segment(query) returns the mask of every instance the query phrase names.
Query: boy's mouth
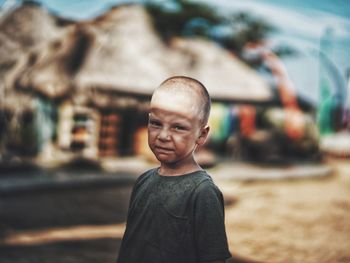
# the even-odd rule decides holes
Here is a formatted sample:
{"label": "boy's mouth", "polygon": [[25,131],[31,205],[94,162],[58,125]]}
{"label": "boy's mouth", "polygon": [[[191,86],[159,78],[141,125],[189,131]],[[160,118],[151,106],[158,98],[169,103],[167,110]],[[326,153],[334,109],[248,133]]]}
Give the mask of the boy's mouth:
{"label": "boy's mouth", "polygon": [[159,146],[155,146],[155,150],[159,153],[169,153],[173,151],[171,148],[168,148]]}

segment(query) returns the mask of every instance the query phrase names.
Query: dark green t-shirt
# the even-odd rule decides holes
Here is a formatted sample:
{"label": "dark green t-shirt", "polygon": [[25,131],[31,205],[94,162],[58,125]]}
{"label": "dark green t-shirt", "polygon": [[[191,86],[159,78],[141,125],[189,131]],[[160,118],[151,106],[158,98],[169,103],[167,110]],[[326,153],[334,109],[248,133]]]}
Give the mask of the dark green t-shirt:
{"label": "dark green t-shirt", "polygon": [[193,263],[226,259],[230,257],[224,223],[224,207],[222,194],[206,171],[199,171],[179,176],[163,176],[158,174],[158,169],[152,169],[139,177],[134,186],[130,202],[126,229],[119,253],[118,263]]}

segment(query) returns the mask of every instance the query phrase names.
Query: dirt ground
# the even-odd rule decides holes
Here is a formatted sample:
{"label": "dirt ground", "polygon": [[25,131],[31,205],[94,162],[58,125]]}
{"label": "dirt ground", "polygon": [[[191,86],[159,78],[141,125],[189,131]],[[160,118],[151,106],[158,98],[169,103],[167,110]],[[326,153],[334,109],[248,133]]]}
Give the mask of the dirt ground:
{"label": "dirt ground", "polygon": [[227,201],[226,214],[226,223],[231,253],[260,262],[301,262],[308,263],[350,262],[350,160],[328,160],[328,164],[334,167],[335,173],[327,178],[294,180],[268,181],[263,182],[255,181],[241,183],[224,181],[219,183]]}
{"label": "dirt ground", "polygon": [[[226,225],[230,248],[234,258],[230,262],[300,262],[307,263],[350,262],[350,160],[328,160],[329,165],[334,167],[335,173],[329,177],[306,179],[237,182],[233,180],[216,180],[224,194],[226,203]],[[131,185],[110,185],[106,186],[60,189],[45,191],[28,192],[20,194],[10,194],[0,197],[0,262],[72,262],[76,263],[103,262],[115,262],[125,225],[125,220]]]}

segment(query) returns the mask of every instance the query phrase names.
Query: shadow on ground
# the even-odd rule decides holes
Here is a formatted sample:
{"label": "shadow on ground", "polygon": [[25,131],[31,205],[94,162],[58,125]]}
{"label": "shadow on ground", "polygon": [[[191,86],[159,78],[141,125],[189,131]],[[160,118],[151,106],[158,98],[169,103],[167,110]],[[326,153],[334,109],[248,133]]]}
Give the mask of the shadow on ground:
{"label": "shadow on ground", "polygon": [[[94,263],[98,262],[111,263],[115,263],[119,249],[121,241],[120,239],[97,239],[99,240],[77,241],[73,241],[56,243],[43,245],[33,246],[0,246],[0,262],[5,263],[35,263],[39,262],[62,263]],[[255,263],[235,256],[227,261],[227,263]]]}
{"label": "shadow on ground", "polygon": [[117,239],[97,239],[99,240],[77,241],[73,241],[50,244],[35,246],[6,246],[0,247],[0,262],[5,263],[35,263],[39,262],[62,263],[95,263],[97,262],[112,263],[116,262],[117,253],[120,245],[121,240]]}
{"label": "shadow on ground", "polygon": [[114,224],[124,222],[126,218],[128,204],[132,185],[125,185],[117,186],[113,186],[74,188],[68,189],[44,190],[19,193],[2,196],[0,200],[0,236],[8,232],[24,230],[35,230],[56,227],[61,227],[81,225],[97,225]]}

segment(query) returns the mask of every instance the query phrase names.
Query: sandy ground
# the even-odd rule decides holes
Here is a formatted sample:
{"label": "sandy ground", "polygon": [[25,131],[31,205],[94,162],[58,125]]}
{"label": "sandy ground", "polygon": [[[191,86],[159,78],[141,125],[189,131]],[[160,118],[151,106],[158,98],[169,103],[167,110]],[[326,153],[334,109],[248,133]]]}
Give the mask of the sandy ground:
{"label": "sandy ground", "polygon": [[260,262],[326,262],[350,262],[350,160],[328,161],[328,164],[334,167],[335,173],[327,178],[296,180],[267,181],[263,182],[255,181],[242,183],[234,182],[219,182],[220,187],[224,193],[227,202],[226,213],[226,223],[230,248],[233,253]]}
{"label": "sandy ground", "polygon": [[[243,260],[230,260],[234,262],[350,262],[350,160],[327,161],[337,171],[331,176],[320,178],[306,179],[240,182],[220,179],[216,182],[224,193],[226,204],[226,224],[230,248],[232,255]],[[117,186],[70,189],[2,196],[0,200],[0,262],[75,262],[115,262],[124,228],[128,198],[132,185]]]}

